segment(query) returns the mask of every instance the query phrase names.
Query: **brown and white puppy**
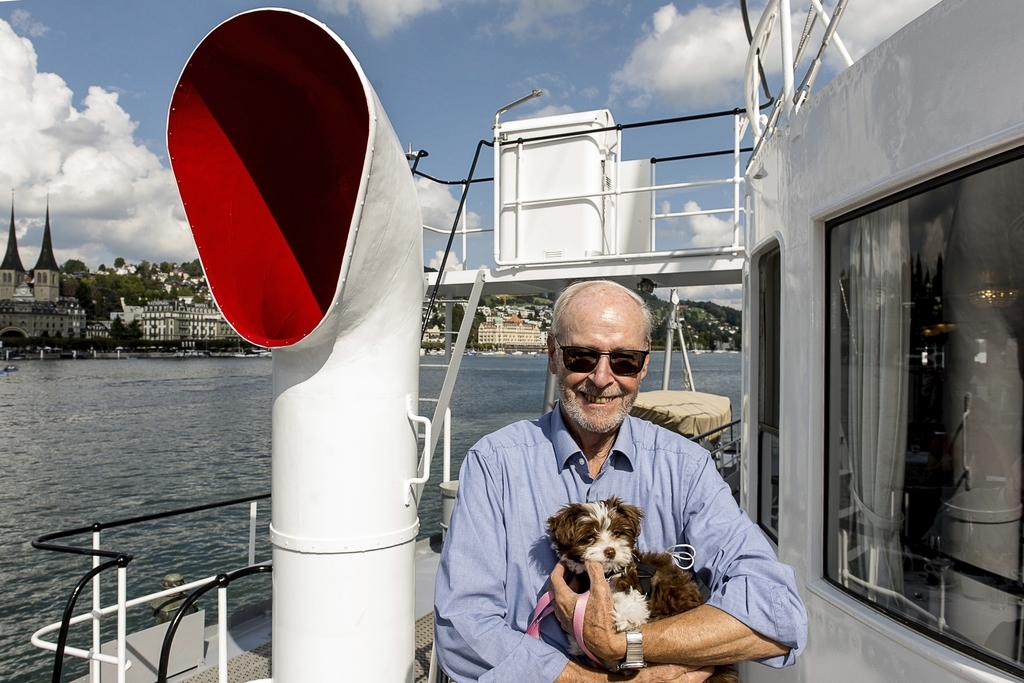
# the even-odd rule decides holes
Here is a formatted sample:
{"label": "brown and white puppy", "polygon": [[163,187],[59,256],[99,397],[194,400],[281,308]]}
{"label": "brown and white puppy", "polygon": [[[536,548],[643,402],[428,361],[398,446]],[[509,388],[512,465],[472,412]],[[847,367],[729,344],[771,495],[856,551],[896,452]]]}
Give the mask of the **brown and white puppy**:
{"label": "brown and white puppy", "polygon": [[[681,569],[668,552],[641,552],[637,548],[643,514],[640,508],[626,503],[616,496],[606,500],[566,505],[547,520],[548,533],[556,553],[569,570],[587,580],[586,561],[596,561],[601,563],[612,590],[613,620],[618,631],[638,629],[644,624],[693,609],[704,602],[698,587],[690,572]],[[709,681],[713,683],[740,683],[734,667],[718,666]],[[583,653],[571,632],[568,636],[571,653]]]}

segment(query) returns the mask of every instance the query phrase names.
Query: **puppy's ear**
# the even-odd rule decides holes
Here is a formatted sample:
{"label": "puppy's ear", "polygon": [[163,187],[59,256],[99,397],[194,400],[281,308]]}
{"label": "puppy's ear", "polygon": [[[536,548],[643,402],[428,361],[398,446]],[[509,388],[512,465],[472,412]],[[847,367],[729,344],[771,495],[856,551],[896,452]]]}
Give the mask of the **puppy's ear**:
{"label": "puppy's ear", "polygon": [[626,520],[634,538],[638,538],[640,533],[641,525],[643,517],[643,512],[639,507],[624,503],[620,503],[619,508],[623,516]]}
{"label": "puppy's ear", "polygon": [[576,542],[577,526],[576,522],[582,511],[582,505],[574,503],[562,507],[557,513],[548,519],[547,528],[548,534],[557,549],[563,550],[573,546]]}

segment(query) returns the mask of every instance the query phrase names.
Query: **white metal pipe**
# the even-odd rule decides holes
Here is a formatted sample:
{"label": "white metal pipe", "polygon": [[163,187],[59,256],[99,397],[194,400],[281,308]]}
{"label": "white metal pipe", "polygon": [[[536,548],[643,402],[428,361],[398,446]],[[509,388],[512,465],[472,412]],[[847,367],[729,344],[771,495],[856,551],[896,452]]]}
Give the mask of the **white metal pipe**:
{"label": "white metal pipe", "polygon": [[[99,572],[92,578],[92,651],[98,653],[101,649],[101,622],[100,618],[101,598],[100,590],[101,586]],[[90,663],[90,683],[100,683],[100,664],[97,660]],[[101,545],[100,531],[96,530],[92,534],[92,548],[100,551]],[[100,557],[95,555],[92,558],[92,567],[96,568],[100,563]]]}
{"label": "white metal pipe", "polygon": [[[650,248],[652,251],[656,249],[656,220],[655,215],[657,212],[657,205],[656,190],[650,191],[650,217],[649,221],[650,241]],[[650,165],[650,187],[656,187],[656,162]]]}
{"label": "white metal pipe", "polygon": [[739,114],[734,114],[734,142],[733,165],[733,245],[739,245],[740,219],[741,208],[740,205],[740,189],[743,179],[741,172],[740,150],[743,130],[742,119]]}
{"label": "white metal pipe", "polygon": [[257,501],[250,501],[249,526],[248,566],[255,565],[255,547],[256,529],[257,507]]}
{"label": "white metal pipe", "polygon": [[714,215],[732,213],[736,213],[735,208],[731,207],[730,208],[714,209],[703,209],[696,211],[672,212],[673,213],[654,214],[654,218],[670,218],[687,217],[709,215]]}
{"label": "white metal pipe", "polygon": [[[517,198],[515,202],[506,204],[502,207],[516,207],[554,204],[583,199],[595,199],[599,197],[614,196],[617,191],[609,190],[598,192],[564,195],[531,200],[524,200]],[[635,194],[662,190],[685,189],[732,184],[733,178],[675,183],[659,186],[652,186],[622,189],[620,194]]]}
{"label": "white metal pipe", "polygon": [[442,482],[447,482],[451,480],[451,409],[447,407],[445,411],[444,424],[443,458],[442,469]]}
{"label": "white metal pipe", "polygon": [[[414,664],[414,548],[419,525],[415,507],[404,503],[409,480],[416,476],[418,447],[406,406],[418,396],[420,321],[423,292],[422,223],[415,186],[404,152],[365,73],[344,42],[325,25],[292,10],[262,9],[239,14],[214,30],[187,65],[169,117],[172,164],[213,295],[231,325],[245,337],[273,347],[271,542],[273,546],[273,669],[276,683],[341,680],[407,681]],[[247,224],[223,207],[247,195],[233,183],[210,193],[211,185],[234,172],[259,188],[259,182],[231,152],[237,148],[229,130],[241,120],[249,131],[258,123],[264,144],[247,147],[244,152],[269,164],[280,158],[301,161],[274,137],[273,125],[293,126],[307,145],[319,138],[351,153],[318,160],[331,182],[310,189],[309,202],[333,220],[312,223],[301,219],[308,207],[290,204],[272,214],[257,213],[260,224]],[[211,81],[210,94],[222,85],[256,98],[312,87],[335,107],[315,110],[302,96],[279,104],[290,116],[260,118],[243,108],[203,109],[202,87]],[[255,270],[229,245],[247,239],[258,227],[268,238],[303,243],[301,252],[261,252],[261,270]],[[303,312],[290,306],[282,292],[301,294],[290,271],[317,285]],[[208,133],[225,140],[220,155],[205,154],[202,135]],[[267,277],[259,286],[231,288],[254,271]],[[287,177],[280,186],[261,189],[292,195]],[[250,44],[269,35],[266,52]],[[271,48],[296,59],[270,59]],[[369,585],[388,586],[386,591],[366,590]]]}
{"label": "white metal pipe", "polygon": [[228,683],[228,638],[227,623],[228,619],[227,614],[227,586],[219,586],[218,591],[218,666],[219,670],[218,673],[219,683]]}
{"label": "white metal pipe", "polygon": [[678,297],[675,289],[672,288],[670,298],[670,308],[666,323],[667,328],[664,357],[664,365],[662,381],[662,390],[666,392],[669,388],[671,366],[671,359],[673,340],[673,329],[676,324],[676,316]]}
{"label": "white metal pipe", "polygon": [[689,360],[687,347],[685,341],[683,331],[683,325],[681,322],[677,327],[680,343],[681,352],[683,359],[687,385],[690,391],[696,391],[691,368]]}
{"label": "white metal pipe", "polygon": [[[851,66],[854,62],[845,45],[839,35],[835,33],[832,40],[846,67]],[[812,6],[822,20],[827,28],[831,23],[831,19],[819,0],[810,0]]]}
{"label": "white metal pipe", "polygon": [[127,653],[126,644],[126,606],[127,596],[126,577],[127,567],[117,566],[117,642],[116,646],[117,652],[117,683],[126,683],[126,657]]}
{"label": "white metal pipe", "polygon": [[785,103],[785,110],[787,114],[791,111],[793,106],[794,76],[792,34],[790,0],[780,0],[779,13],[782,61],[783,71],[783,92],[781,98]]}

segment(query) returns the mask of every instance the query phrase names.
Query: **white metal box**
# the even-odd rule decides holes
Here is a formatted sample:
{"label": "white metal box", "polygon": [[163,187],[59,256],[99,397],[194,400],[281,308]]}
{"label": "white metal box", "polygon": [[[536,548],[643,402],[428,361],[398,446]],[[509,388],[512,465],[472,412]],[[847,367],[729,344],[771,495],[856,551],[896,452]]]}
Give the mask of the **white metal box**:
{"label": "white metal box", "polygon": [[[616,195],[617,190],[647,186],[649,182],[649,161],[629,162],[618,170],[618,130],[604,130],[615,125],[608,109],[501,123],[496,131],[502,144],[496,154],[497,197],[496,208],[495,260],[498,266],[527,265],[587,260],[649,250],[650,194],[646,193]],[[539,139],[569,133],[579,133],[570,137]]]}

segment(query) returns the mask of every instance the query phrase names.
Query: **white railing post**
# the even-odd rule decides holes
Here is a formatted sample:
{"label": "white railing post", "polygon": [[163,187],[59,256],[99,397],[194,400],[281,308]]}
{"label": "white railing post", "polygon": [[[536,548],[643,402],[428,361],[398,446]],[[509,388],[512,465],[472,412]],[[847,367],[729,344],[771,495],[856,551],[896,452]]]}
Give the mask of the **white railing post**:
{"label": "white railing post", "polygon": [[[101,629],[100,612],[101,606],[100,597],[100,577],[97,573],[92,580],[92,652],[99,653],[101,649]],[[90,663],[90,683],[100,683],[100,662],[93,659]],[[100,530],[94,530],[92,534],[92,546],[94,550],[100,550]],[[92,558],[92,567],[96,568],[100,562],[100,557],[95,554]]]}
{"label": "white railing post", "polygon": [[227,624],[227,586],[219,586],[218,589],[218,664],[219,670],[218,674],[219,683],[227,683],[228,679],[228,647]]}
{"label": "white railing post", "polygon": [[650,249],[652,252],[656,251],[656,224],[657,204],[656,193],[657,195],[656,170],[657,164],[653,162],[650,165],[650,185],[651,189],[650,194]]}
{"label": "white railing post", "polygon": [[248,566],[251,566],[255,564],[255,539],[256,533],[257,501],[252,501],[250,504],[249,523],[249,535],[248,558]]}
{"label": "white railing post", "polygon": [[451,480],[451,412],[450,408],[446,408],[445,413],[443,430],[443,445],[442,482],[447,482]]}
{"label": "white railing post", "polygon": [[734,183],[733,192],[733,246],[739,246],[740,224],[740,187],[742,180],[740,173],[740,154],[742,133],[741,132],[741,118],[739,114],[734,114],[734,160],[733,179]]}
{"label": "white railing post", "polygon": [[127,598],[126,577],[127,567],[119,564],[117,572],[117,683],[126,683],[126,672],[127,668],[126,661],[126,606]]}

